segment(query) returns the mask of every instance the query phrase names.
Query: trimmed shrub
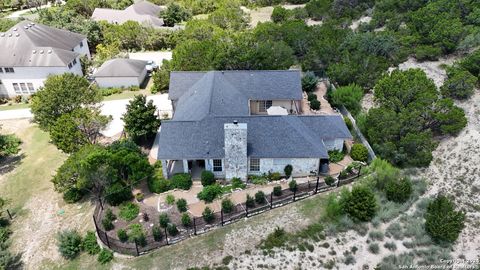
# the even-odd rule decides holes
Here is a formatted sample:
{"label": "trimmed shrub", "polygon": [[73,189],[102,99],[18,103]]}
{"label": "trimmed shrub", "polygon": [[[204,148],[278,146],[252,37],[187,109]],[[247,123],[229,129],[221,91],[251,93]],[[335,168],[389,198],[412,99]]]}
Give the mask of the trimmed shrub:
{"label": "trimmed shrub", "polygon": [[213,212],[210,207],[207,206],[204,210],[202,214],[202,216],[205,222],[208,223],[212,223],[215,219],[214,213]]}
{"label": "trimmed shrub", "polygon": [[330,162],[335,163],[339,162],[344,159],[345,154],[341,151],[335,149],[335,150],[328,151],[329,159]]}
{"label": "trimmed shrub", "polygon": [[74,230],[66,230],[61,232],[60,232],[57,237],[58,245],[58,249],[61,255],[65,258],[71,260],[77,257],[79,254],[81,250],[82,244],[82,238],[78,232]]}
{"label": "trimmed shrub", "polygon": [[187,211],[187,201],[185,199],[181,198],[182,199],[178,199],[176,203],[178,211],[183,213]]}
{"label": "trimmed shrub", "polygon": [[455,242],[464,227],[465,213],[461,211],[455,211],[455,204],[449,199],[443,195],[438,195],[435,199],[430,202],[427,207],[427,211],[425,214],[425,230],[436,243],[451,243]]}
{"label": "trimmed shrub", "polygon": [[258,204],[264,204],[266,201],[265,195],[263,191],[258,191],[255,195],[255,202]]}
{"label": "trimmed shrub", "polygon": [[255,199],[251,196],[248,194],[247,193],[246,202],[246,206],[249,208],[253,208],[255,205]]}
{"label": "trimmed shrub", "polygon": [[377,243],[373,243],[368,246],[368,250],[373,254],[378,254],[379,252],[380,247],[379,246]]}
{"label": "trimmed shrub", "polygon": [[204,201],[208,203],[212,202],[214,200],[223,193],[223,191],[220,185],[216,184],[212,184],[214,185],[207,186],[202,189],[202,191],[197,194],[197,198]]}
{"label": "trimmed shrub", "polygon": [[478,79],[468,71],[460,68],[451,67],[447,69],[447,73],[448,79],[444,83],[441,88],[441,92],[444,97],[449,97],[454,99],[463,100],[468,98],[473,95],[475,86],[478,82]]}
{"label": "trimmed shrub", "polygon": [[313,110],[318,110],[320,109],[320,105],[321,105],[320,101],[319,101],[315,99],[315,100],[310,101],[310,108]]}
{"label": "trimmed shrub", "polygon": [[91,255],[94,255],[100,252],[100,246],[98,245],[96,236],[94,232],[90,231],[88,231],[82,243],[82,249]]}
{"label": "trimmed shrub", "polygon": [[324,180],[325,182],[328,186],[332,186],[334,184],[335,180],[332,176],[326,176]]}
{"label": "trimmed shrub", "polygon": [[168,234],[172,236],[176,236],[179,232],[175,224],[170,223],[169,225],[168,223],[167,230]]}
{"label": "trimmed shrub", "polygon": [[166,228],[170,222],[170,220],[167,214],[165,213],[163,213],[159,215],[159,223],[162,228]]}
{"label": "trimmed shrub", "polygon": [[126,242],[128,239],[128,235],[126,231],[127,230],[121,229],[120,228],[117,232],[117,236],[121,242]]}
{"label": "trimmed shrub", "polygon": [[193,183],[190,175],[186,173],[184,173],[174,174],[171,180],[171,183],[174,188],[177,188],[185,190],[189,190],[191,187]]}
{"label": "trimmed shrub", "polygon": [[138,215],[140,210],[138,205],[132,202],[126,202],[128,203],[123,203],[120,207],[120,209],[119,216],[126,221],[131,221],[137,217]]}
{"label": "trimmed shrub", "polygon": [[101,263],[101,264],[105,264],[113,260],[113,252],[107,249],[102,249],[98,255],[97,261]]}
{"label": "trimmed shrub", "polygon": [[84,194],[79,190],[74,188],[69,189],[63,193],[63,198],[65,202],[70,203],[74,203],[80,201],[83,197]]}
{"label": "trimmed shrub", "polygon": [[246,188],[246,184],[239,178],[235,177],[231,180],[232,189],[236,189],[241,188],[239,189],[244,189]]}
{"label": "trimmed shrub", "polygon": [[157,193],[162,193],[167,191],[171,189],[172,187],[171,183],[169,180],[159,177],[151,177],[148,181],[148,187],[150,192]]}
{"label": "trimmed shrub", "polygon": [[135,199],[139,202],[143,201],[144,197],[144,194],[140,192],[135,194]]}
{"label": "trimmed shrub", "polygon": [[350,156],[351,156],[353,160],[365,162],[367,162],[368,158],[368,151],[366,147],[362,144],[360,143],[356,143],[354,144],[353,144],[351,149]]}
{"label": "trimmed shrub", "polygon": [[425,60],[435,61],[442,55],[442,51],[441,48],[431,46],[427,45],[419,45],[415,50],[415,58],[420,61],[427,61]]}
{"label": "trimmed shrub", "polygon": [[175,203],[175,199],[174,195],[170,194],[168,194],[165,199],[166,203],[169,205],[173,205]]}
{"label": "trimmed shrub", "polygon": [[107,219],[111,221],[113,221],[117,218],[110,208],[109,208],[107,209],[106,210],[105,215],[105,219]]}
{"label": "trimmed shrub", "polygon": [[183,226],[188,227],[190,227],[192,223],[192,219],[191,218],[188,214],[189,213],[183,213],[181,219],[181,223],[182,221]]}
{"label": "trimmed shrub", "polygon": [[158,242],[159,241],[161,241],[162,237],[162,235],[161,228],[158,226],[153,226],[152,229],[152,233],[154,240]]}
{"label": "trimmed shrub", "polygon": [[398,203],[403,203],[407,201],[410,197],[412,193],[412,186],[411,181],[407,178],[403,178],[403,179],[396,181],[398,180],[392,180],[388,182],[385,186],[385,191],[387,199]]}
{"label": "trimmed shrub", "polygon": [[271,181],[276,181],[281,179],[281,174],[279,172],[275,172],[271,173],[269,172],[267,176],[267,178]]}
{"label": "trimmed shrub", "polygon": [[201,182],[204,187],[215,184],[216,181],[215,180],[213,172],[205,170],[201,172]]}
{"label": "trimmed shrub", "polygon": [[286,177],[288,178],[292,175],[293,167],[293,166],[289,164],[285,166],[284,171]]}
{"label": "trimmed shrub", "polygon": [[375,215],[377,208],[377,202],[374,194],[372,190],[365,186],[353,186],[351,193],[346,193],[345,198],[345,202],[343,206],[345,212],[350,216],[355,219],[362,221],[370,221]]}
{"label": "trimmed shrub", "polygon": [[224,213],[230,213],[232,212],[234,208],[234,204],[233,203],[230,199],[226,198],[227,199],[223,199],[221,204],[221,208]]}
{"label": "trimmed shrub", "polygon": [[128,240],[133,243],[137,242],[136,243],[141,246],[145,246],[146,244],[146,240],[145,233],[141,224],[135,223],[137,224],[133,224],[129,225],[128,230]]}
{"label": "trimmed shrub", "polygon": [[351,120],[349,119],[351,118],[345,117],[343,118],[346,125],[349,130],[352,131],[353,129],[353,124]]}
{"label": "trimmed shrub", "polygon": [[112,220],[105,218],[102,221],[102,225],[106,231],[110,231],[110,230],[114,229],[114,224],[113,226]]}
{"label": "trimmed shrub", "polygon": [[292,192],[296,192],[298,188],[297,184],[295,180],[291,180],[289,183],[289,188]]}
{"label": "trimmed shrub", "polygon": [[318,99],[316,94],[312,93],[308,93],[308,101],[310,101],[310,102],[314,100],[317,100]]}
{"label": "trimmed shrub", "polygon": [[281,196],[282,194],[282,187],[280,186],[275,186],[273,189],[273,195],[276,196]]}
{"label": "trimmed shrub", "polygon": [[313,92],[316,88],[318,81],[318,79],[314,73],[310,71],[307,71],[302,78],[301,85],[302,83],[302,90],[306,92]]}
{"label": "trimmed shrub", "polygon": [[287,20],[290,15],[290,14],[289,10],[286,9],[281,6],[275,6],[272,12],[271,18],[274,23],[279,23],[284,22]]}
{"label": "trimmed shrub", "polygon": [[350,85],[337,88],[336,90],[332,92],[332,105],[337,106],[344,105],[346,109],[352,113],[352,115],[357,115],[361,110],[361,106],[360,102],[363,97],[364,92],[362,88],[355,84],[350,84]]}

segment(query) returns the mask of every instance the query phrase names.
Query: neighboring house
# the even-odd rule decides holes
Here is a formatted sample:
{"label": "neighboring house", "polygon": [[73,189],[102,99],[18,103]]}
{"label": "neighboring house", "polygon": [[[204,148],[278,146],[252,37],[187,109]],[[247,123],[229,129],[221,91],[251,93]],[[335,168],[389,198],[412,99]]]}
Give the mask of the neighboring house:
{"label": "neighboring house", "polygon": [[41,87],[48,76],[54,74],[62,74],[66,72],[83,75],[80,60],[80,56],[86,55],[90,59],[90,54],[86,37],[82,35],[68,31],[54,28],[28,21],[21,21],[6,32],[0,34],[0,96],[5,97],[13,97],[19,95],[29,95],[34,93]]}
{"label": "neighboring house", "polygon": [[[328,172],[328,151],[343,148],[344,140],[353,138],[340,115],[301,115],[300,100],[302,96],[300,71],[221,71],[199,72],[172,72],[170,78],[169,97],[172,101],[174,111],[172,121],[163,121],[158,136],[158,158],[162,163],[164,176],[168,178],[174,173],[189,172],[197,179],[203,169],[211,171],[219,178],[231,179],[237,177],[245,180],[249,174],[261,174],[271,172],[283,172],[286,165],[292,164],[294,177]],[[264,112],[277,103],[289,111],[290,115],[268,115]]]}
{"label": "neighboring house", "polygon": [[128,7],[124,10],[108,9],[102,8],[96,8],[92,14],[91,18],[96,21],[106,21],[112,24],[122,24],[128,21],[135,21],[141,24],[150,26],[155,27],[160,27],[164,26],[164,21],[159,16],[160,12],[164,10],[164,8],[151,3],[147,1],[140,1],[135,3]]}
{"label": "neighboring house", "polygon": [[147,61],[128,59],[118,58],[106,61],[93,75],[98,86],[106,88],[109,87],[121,87],[140,86],[145,80],[147,73],[146,64],[147,66]]}

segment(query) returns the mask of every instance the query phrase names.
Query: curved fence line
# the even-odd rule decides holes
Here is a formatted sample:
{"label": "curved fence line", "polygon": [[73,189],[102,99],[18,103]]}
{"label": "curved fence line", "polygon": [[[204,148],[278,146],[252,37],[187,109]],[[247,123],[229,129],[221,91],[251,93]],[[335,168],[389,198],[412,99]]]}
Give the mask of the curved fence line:
{"label": "curved fence line", "polygon": [[160,247],[174,244],[181,241],[226,225],[234,223],[242,219],[254,216],[262,213],[303,199],[321,193],[328,191],[353,182],[360,177],[361,167],[356,172],[346,179],[338,180],[331,186],[326,185],[325,183],[320,181],[318,176],[316,181],[310,181],[306,183],[298,184],[295,192],[288,189],[283,189],[280,196],[276,196],[271,193],[266,195],[264,203],[255,207],[249,207],[244,203],[236,205],[231,213],[215,212],[213,221],[208,223],[201,217],[193,217],[191,227],[186,227],[178,225],[178,234],[173,236],[169,234],[166,228],[161,230],[163,230],[161,238],[155,239],[151,233],[146,233],[146,239],[142,243],[125,241],[120,241],[113,231],[108,231],[104,230],[101,221],[104,215],[103,211],[104,207],[102,202],[96,204],[93,216],[93,220],[96,228],[97,235],[104,245],[116,252],[127,255],[138,256]]}

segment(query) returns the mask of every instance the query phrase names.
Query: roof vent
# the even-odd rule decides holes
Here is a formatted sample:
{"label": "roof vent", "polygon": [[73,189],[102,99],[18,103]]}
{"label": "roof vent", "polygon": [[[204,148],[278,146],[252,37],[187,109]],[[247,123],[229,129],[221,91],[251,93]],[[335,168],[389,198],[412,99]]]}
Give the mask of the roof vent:
{"label": "roof vent", "polygon": [[32,54],[36,54],[36,50],[34,50],[33,49]]}
{"label": "roof vent", "polygon": [[19,37],[19,33],[16,33],[15,36],[18,37]]}
{"label": "roof vent", "polygon": [[36,24],[34,23],[33,21],[31,24],[32,26]]}
{"label": "roof vent", "polygon": [[52,52],[52,50],[48,50],[48,54],[51,54]]}
{"label": "roof vent", "polygon": [[13,31],[17,31],[19,29],[15,28],[14,27]]}
{"label": "roof vent", "polygon": [[12,37],[12,33],[8,33],[10,34],[7,36]]}
{"label": "roof vent", "polygon": [[0,35],[1,37],[5,37],[5,33],[1,33]]}
{"label": "roof vent", "polygon": [[40,54],[43,54],[44,52],[44,50],[40,50]]}
{"label": "roof vent", "polygon": [[29,27],[28,26],[24,26],[24,29],[28,29]]}

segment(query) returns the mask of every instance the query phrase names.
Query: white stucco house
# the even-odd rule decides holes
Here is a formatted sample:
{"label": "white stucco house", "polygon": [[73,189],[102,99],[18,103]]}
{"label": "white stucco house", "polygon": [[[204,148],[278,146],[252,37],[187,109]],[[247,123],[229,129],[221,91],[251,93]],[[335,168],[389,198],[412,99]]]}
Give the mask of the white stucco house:
{"label": "white stucco house", "polygon": [[147,75],[147,61],[130,59],[121,58],[117,58],[106,61],[93,75],[94,78],[98,86],[103,88],[114,87],[121,87],[140,86],[144,82]]}
{"label": "white stucco house", "polygon": [[36,92],[40,86],[41,87],[48,76],[55,74],[62,74],[66,72],[83,75],[80,60],[81,55],[90,58],[90,54],[86,36],[68,31],[54,28],[28,21],[21,21],[4,33],[0,33],[0,96],[9,98],[21,95],[30,95]]}
{"label": "white stucco house", "polygon": [[[157,138],[159,147],[157,157],[162,163],[164,177],[168,178],[175,173],[191,173],[194,178],[203,170],[212,171],[216,177],[229,180],[236,177],[246,180],[249,175],[256,175],[271,172],[279,172],[283,174],[286,165],[293,165],[293,176],[303,176],[328,172],[328,150],[342,150],[345,141],[352,137],[341,115],[302,115],[301,101],[302,95],[300,70],[286,70],[284,71],[219,71],[197,72],[170,72],[169,98],[172,102],[173,112],[173,120],[163,121]],[[283,108],[281,115],[268,114],[272,105]]]}
{"label": "white stucco house", "polygon": [[159,18],[159,13],[166,9],[165,8],[154,4],[147,1],[139,1],[122,10],[111,9],[101,8],[95,8],[95,9],[91,17],[92,20],[99,21],[106,21],[112,24],[122,24],[128,21],[135,21],[139,23],[147,26],[151,26],[157,28],[163,27],[164,23],[163,19]]}

